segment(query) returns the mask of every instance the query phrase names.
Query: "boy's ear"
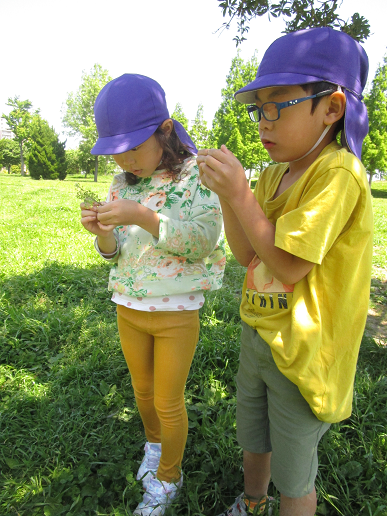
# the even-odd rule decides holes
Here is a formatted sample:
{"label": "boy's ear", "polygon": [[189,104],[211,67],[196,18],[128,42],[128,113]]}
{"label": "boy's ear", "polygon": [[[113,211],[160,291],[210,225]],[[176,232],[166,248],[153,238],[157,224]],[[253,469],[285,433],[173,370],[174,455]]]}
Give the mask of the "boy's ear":
{"label": "boy's ear", "polygon": [[341,91],[336,91],[330,95],[327,99],[327,104],[324,122],[327,125],[332,124],[336,122],[342,118],[345,114],[346,100],[345,94]]}
{"label": "boy's ear", "polygon": [[169,137],[174,125],[172,119],[166,119],[161,125],[161,129],[162,129],[166,137]]}

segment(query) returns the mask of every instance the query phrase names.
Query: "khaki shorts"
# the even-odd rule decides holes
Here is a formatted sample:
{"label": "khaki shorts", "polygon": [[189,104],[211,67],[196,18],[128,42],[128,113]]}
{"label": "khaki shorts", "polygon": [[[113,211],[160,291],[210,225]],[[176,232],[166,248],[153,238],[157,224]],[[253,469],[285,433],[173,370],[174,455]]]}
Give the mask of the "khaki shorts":
{"label": "khaki shorts", "polygon": [[237,438],[240,445],[244,450],[254,453],[263,453],[272,452],[271,463],[271,474],[273,482],[280,493],[292,498],[297,498],[310,494],[313,490],[318,467],[317,449],[320,439],[331,425],[317,419],[300,393],[298,387],[290,381],[280,372],[275,363],[269,345],[259,336],[258,332],[242,321],[240,362],[237,378]]}

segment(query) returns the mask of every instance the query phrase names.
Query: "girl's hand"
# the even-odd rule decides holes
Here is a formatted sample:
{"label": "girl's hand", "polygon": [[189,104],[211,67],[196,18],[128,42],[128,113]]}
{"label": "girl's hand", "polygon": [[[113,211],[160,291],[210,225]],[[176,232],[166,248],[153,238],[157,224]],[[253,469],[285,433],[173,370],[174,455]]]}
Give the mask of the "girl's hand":
{"label": "girl's hand", "polygon": [[81,222],[85,229],[95,235],[105,237],[109,236],[112,232],[115,226],[113,225],[105,225],[100,223],[97,218],[96,206],[88,207],[83,203],[80,204],[81,212]]}
{"label": "girl's hand", "polygon": [[134,201],[126,199],[121,199],[113,201],[95,207],[95,214],[100,224],[106,227],[114,226],[112,227],[127,225],[134,225],[132,224],[140,225],[141,211],[142,206],[138,203]]}
{"label": "girl's hand", "polygon": [[197,160],[201,180],[203,184],[216,193],[222,198],[231,204],[231,201],[235,201],[239,194],[244,192],[248,188],[248,184],[243,166],[241,164],[231,151],[228,150],[225,145],[221,145],[221,149],[207,149],[199,150]]}

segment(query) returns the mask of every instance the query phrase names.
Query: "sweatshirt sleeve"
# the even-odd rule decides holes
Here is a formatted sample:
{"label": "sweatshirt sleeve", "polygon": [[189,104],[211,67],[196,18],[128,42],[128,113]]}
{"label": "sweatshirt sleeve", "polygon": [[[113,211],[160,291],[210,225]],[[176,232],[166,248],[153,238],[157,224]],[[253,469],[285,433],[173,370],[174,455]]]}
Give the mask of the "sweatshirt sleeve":
{"label": "sweatshirt sleeve", "polygon": [[189,210],[183,219],[177,218],[171,218],[164,213],[160,213],[159,238],[154,238],[154,243],[155,247],[186,258],[193,261],[208,257],[214,249],[216,245],[220,235],[222,227],[222,216],[218,196],[198,183],[196,173],[192,176],[195,180],[191,181],[192,185],[184,190],[182,197],[192,199]]}

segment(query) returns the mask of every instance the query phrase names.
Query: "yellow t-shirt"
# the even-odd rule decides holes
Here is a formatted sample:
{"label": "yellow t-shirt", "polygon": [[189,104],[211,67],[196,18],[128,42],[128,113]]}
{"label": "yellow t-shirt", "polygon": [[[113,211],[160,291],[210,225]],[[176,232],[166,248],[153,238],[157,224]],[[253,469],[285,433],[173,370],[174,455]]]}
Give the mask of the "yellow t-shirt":
{"label": "yellow t-shirt", "polygon": [[270,345],[274,359],[280,371],[297,386],[316,416],[322,421],[337,422],[349,416],[352,408],[353,385],[359,349],[368,310],[372,255],[372,232],[373,226],[371,196],[364,167],[356,157],[335,142],[328,145],[315,161],[295,183],[275,199],[273,198],[288,164],[271,165],[263,172],[255,190],[255,195],[266,216],[276,226],[275,245],[288,252],[316,264],[305,278],[293,285],[284,285],[274,277],[268,268],[255,256],[248,268],[243,287],[241,310],[241,319],[256,329],[263,339]]}

